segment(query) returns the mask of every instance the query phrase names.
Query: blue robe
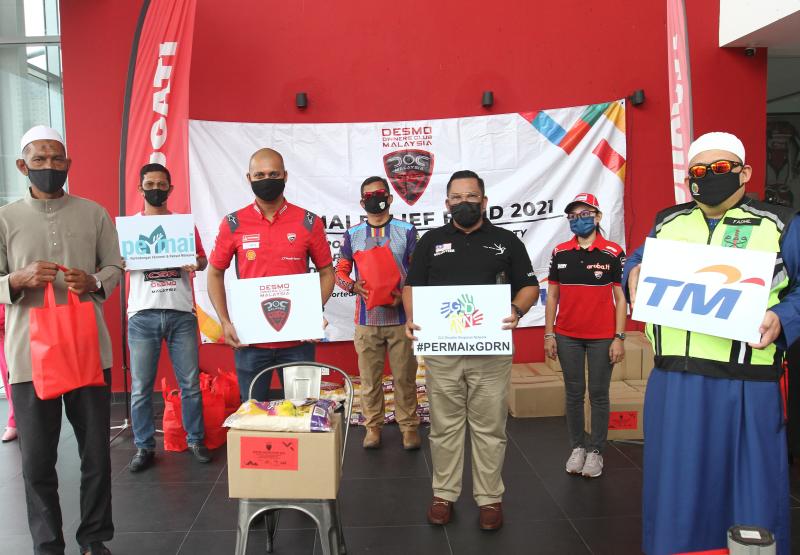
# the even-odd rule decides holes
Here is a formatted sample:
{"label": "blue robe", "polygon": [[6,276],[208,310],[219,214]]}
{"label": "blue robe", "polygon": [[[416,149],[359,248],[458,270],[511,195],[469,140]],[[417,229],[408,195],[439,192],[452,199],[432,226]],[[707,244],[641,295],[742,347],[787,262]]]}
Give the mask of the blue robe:
{"label": "blue robe", "polygon": [[[761,382],[709,377],[696,374],[661,370],[656,367],[648,380],[644,408],[643,530],[642,549],[647,555],[658,555],[725,548],[727,544],[727,529],[735,524],[761,526],[771,531],[776,537],[778,555],[790,554],[789,482],[786,431],[780,388],[778,382]],[[800,266],[800,218],[795,216],[781,240],[781,252],[790,281],[788,294],[771,310],[778,315],[783,328],[775,346],[784,350],[800,336],[800,290],[797,286]],[[626,290],[629,270],[641,263],[643,246],[628,257],[622,283]]]}

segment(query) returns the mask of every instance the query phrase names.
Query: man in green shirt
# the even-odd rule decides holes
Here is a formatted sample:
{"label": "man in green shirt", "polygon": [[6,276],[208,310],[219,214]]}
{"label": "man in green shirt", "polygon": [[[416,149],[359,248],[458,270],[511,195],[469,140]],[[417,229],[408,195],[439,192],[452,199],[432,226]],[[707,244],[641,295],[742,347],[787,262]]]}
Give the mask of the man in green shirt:
{"label": "man in green shirt", "polygon": [[[103,543],[112,539],[110,455],[109,446],[111,341],[103,319],[102,304],[118,284],[123,269],[116,230],[107,212],[94,202],[65,193],[63,188],[71,161],[67,156],[63,140],[55,130],[38,125],[28,131],[21,140],[18,170],[30,180],[29,196],[0,208],[0,302],[6,305],[6,351],[19,437],[29,522],[35,553],[63,555],[65,549],[56,470],[57,451],[62,419],[62,403],[75,432],[81,463],[80,507],[81,519],[76,535],[82,553],[105,555],[110,553]],[[67,289],[94,304],[101,358],[106,385],[81,387],[54,399],[42,400],[37,397],[32,382],[29,326],[29,309],[43,305],[44,285],[53,284],[58,305],[66,303]]]}

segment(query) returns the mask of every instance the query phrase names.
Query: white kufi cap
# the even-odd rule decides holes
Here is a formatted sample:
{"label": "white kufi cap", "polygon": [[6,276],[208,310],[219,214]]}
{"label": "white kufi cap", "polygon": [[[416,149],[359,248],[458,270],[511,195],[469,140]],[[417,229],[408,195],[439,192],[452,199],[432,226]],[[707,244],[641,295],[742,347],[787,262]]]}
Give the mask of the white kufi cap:
{"label": "white kufi cap", "polygon": [[733,153],[740,159],[743,164],[745,163],[745,149],[743,144],[739,138],[732,134],[724,132],[710,132],[701,136],[691,143],[688,152],[689,161],[702,152],[710,150],[722,150]]}
{"label": "white kufi cap", "polygon": [[64,145],[64,140],[58,131],[49,127],[41,125],[37,125],[28,130],[21,139],[20,144],[20,153],[22,153],[27,145],[36,140],[54,140]]}

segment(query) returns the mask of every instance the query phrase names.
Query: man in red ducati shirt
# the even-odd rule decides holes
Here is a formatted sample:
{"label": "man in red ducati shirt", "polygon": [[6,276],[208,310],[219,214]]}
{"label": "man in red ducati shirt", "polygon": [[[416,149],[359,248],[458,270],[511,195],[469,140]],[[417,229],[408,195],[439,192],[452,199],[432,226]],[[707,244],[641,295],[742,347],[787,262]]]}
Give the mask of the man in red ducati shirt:
{"label": "man in red ducati shirt", "polygon": [[[208,294],[222,325],[226,343],[235,349],[235,360],[241,398],[246,401],[252,380],[258,372],[270,366],[283,363],[315,360],[315,347],[313,343],[294,341],[248,345],[241,344],[228,313],[223,274],[235,256],[236,277],[241,279],[307,273],[309,257],[319,272],[323,306],[331,295],[334,285],[334,273],[331,254],[321,220],[313,213],[287,202],[283,194],[288,175],[281,155],[273,149],[264,148],[257,151],[251,157],[247,176],[256,197],[254,203],[227,215],[221,223],[214,248],[209,260],[208,279]],[[259,380],[253,391],[253,398],[259,400],[283,398],[283,377],[280,371],[281,390],[270,392],[271,374]]]}

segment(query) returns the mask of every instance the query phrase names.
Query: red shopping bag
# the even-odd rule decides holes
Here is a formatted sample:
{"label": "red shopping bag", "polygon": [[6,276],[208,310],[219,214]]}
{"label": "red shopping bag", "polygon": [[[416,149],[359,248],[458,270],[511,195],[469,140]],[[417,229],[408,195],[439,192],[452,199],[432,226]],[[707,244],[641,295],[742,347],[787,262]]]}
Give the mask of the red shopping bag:
{"label": "red shopping bag", "polygon": [[164,446],[165,450],[179,452],[186,450],[188,447],[186,439],[186,433],[182,425],[182,415],[180,393],[177,389],[170,390],[168,386],[166,378],[162,378],[162,395],[164,399],[164,411],[162,421],[162,427],[164,435]]}
{"label": "red shopping bag", "polygon": [[203,409],[205,444],[208,449],[217,449],[226,443],[227,435],[227,430],[222,425],[226,417],[225,397],[212,386],[212,378],[209,374],[200,373],[200,386],[203,403]]}
{"label": "red shopping bag", "polygon": [[364,288],[370,292],[366,302],[366,309],[372,309],[378,306],[390,304],[395,300],[391,292],[398,289],[400,278],[400,273],[388,242],[381,246],[362,251],[358,251],[353,254],[360,278],[365,281]]}
{"label": "red shopping bag", "polygon": [[43,400],[56,398],[79,387],[105,385],[101,360],[96,318],[93,302],[81,302],[78,296],[68,290],[68,303],[64,305],[56,305],[53,284],[49,283],[45,286],[43,307],[32,308],[29,313],[30,347],[33,385],[37,396]]}
{"label": "red shopping bag", "polygon": [[237,376],[235,372],[218,368],[217,373],[212,380],[211,388],[223,396],[225,403],[225,412],[226,416],[231,414],[237,410],[241,404],[238,380]]}

